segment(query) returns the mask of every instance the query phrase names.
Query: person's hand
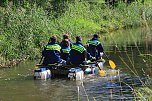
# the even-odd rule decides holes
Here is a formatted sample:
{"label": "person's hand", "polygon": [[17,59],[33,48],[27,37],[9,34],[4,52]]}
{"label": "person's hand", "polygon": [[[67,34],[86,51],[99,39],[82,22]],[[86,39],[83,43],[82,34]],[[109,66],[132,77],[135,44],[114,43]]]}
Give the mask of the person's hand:
{"label": "person's hand", "polygon": [[87,61],[83,61],[83,64],[86,65],[87,63]]}
{"label": "person's hand", "polygon": [[83,64],[86,65],[90,63],[92,61],[88,60],[87,61],[83,61]]}
{"label": "person's hand", "polygon": [[96,59],[95,57],[94,57],[93,56],[91,60],[92,62],[97,60]]}

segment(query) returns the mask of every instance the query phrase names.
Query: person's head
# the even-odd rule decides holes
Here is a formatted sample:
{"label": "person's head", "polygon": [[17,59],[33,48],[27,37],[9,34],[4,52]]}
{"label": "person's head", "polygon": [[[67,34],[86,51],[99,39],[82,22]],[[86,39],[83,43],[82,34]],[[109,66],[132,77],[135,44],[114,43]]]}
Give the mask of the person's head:
{"label": "person's head", "polygon": [[68,33],[64,34],[63,35],[63,39],[69,39],[69,37]]}
{"label": "person's head", "polygon": [[51,38],[50,36],[49,42],[57,42],[57,40],[56,36],[52,36]]}
{"label": "person's head", "polygon": [[98,39],[99,38],[100,38],[98,34],[94,34],[93,37],[94,38]]}
{"label": "person's head", "polygon": [[80,41],[81,43],[82,39],[80,36],[77,36],[76,39],[76,41]]}
{"label": "person's head", "polygon": [[61,45],[63,45],[69,47],[70,45],[70,43],[68,39],[64,39],[61,43]]}

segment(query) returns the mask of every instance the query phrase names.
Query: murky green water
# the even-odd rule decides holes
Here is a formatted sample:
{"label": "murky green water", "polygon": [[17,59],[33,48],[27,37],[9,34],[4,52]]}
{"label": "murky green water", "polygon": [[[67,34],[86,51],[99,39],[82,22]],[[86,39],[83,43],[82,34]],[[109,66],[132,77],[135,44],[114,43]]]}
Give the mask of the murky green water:
{"label": "murky green water", "polygon": [[[119,68],[120,72],[119,75],[114,73],[110,68],[107,62],[105,63],[104,68],[107,72],[107,74],[105,77],[93,76],[90,75],[86,76],[83,82],[77,81],[71,81],[64,79],[42,80],[33,80],[33,68],[38,61],[31,61],[25,62],[20,64],[14,68],[8,68],[0,70],[0,101],[127,101],[138,100],[133,93],[133,89],[137,87],[139,88],[144,86],[143,84],[150,86],[151,82],[148,78],[152,78],[152,56],[149,54],[152,54],[152,36],[151,31],[146,31],[142,29],[137,29],[135,30],[129,30],[121,31],[113,33],[108,36],[107,35],[103,36],[101,41],[105,47],[106,52],[110,59],[114,61],[117,66],[117,71]],[[103,58],[107,60],[106,57]],[[139,55],[144,54],[146,55]]]}

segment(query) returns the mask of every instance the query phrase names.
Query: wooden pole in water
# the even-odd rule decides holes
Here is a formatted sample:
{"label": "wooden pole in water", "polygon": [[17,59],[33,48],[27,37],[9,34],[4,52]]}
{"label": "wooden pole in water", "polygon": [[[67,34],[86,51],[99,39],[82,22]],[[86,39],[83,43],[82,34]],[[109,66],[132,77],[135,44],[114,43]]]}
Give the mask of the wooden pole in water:
{"label": "wooden pole in water", "polygon": [[80,101],[79,92],[79,86],[77,86],[78,94],[78,101]]}
{"label": "wooden pole in water", "polygon": [[113,96],[112,91],[112,89],[110,89],[110,101],[112,101]]}

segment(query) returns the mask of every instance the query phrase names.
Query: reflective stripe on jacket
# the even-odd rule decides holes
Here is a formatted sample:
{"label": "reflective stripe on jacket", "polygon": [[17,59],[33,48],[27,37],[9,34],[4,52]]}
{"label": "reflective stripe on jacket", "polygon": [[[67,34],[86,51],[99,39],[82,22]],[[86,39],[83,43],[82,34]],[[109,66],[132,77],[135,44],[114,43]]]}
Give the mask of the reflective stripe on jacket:
{"label": "reflective stripe on jacket", "polygon": [[46,50],[56,50],[60,52],[61,47],[57,44],[53,44],[51,45],[47,44],[45,47]]}
{"label": "reflective stripe on jacket", "polygon": [[89,40],[87,43],[91,45],[92,45],[96,46],[100,44],[101,43],[97,40]]}
{"label": "reflective stripe on jacket", "polygon": [[69,53],[71,49],[68,47],[67,48],[61,49],[63,53]]}
{"label": "reflective stripe on jacket", "polygon": [[92,39],[87,42],[88,45],[87,50],[93,57],[96,57],[96,60],[100,59],[101,57],[100,53],[104,51],[101,43],[95,38]]}
{"label": "reflective stripe on jacket", "polygon": [[87,49],[83,48],[85,47],[80,44],[75,44],[77,43],[73,44],[72,43],[72,48],[71,49],[75,50],[81,53],[82,53]]}
{"label": "reflective stripe on jacket", "polygon": [[46,65],[50,64],[59,63],[61,61],[60,54],[60,49],[61,49],[60,45],[56,44],[58,43],[51,43],[53,42],[49,43],[45,46],[43,52],[42,50],[42,55],[44,58],[43,64]]}
{"label": "reflective stripe on jacket", "polygon": [[68,60],[70,51],[71,50],[70,47],[63,47],[61,50],[61,58],[65,60]]}

